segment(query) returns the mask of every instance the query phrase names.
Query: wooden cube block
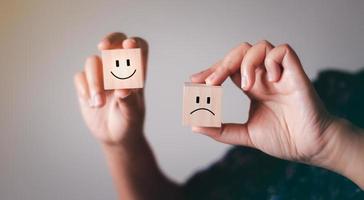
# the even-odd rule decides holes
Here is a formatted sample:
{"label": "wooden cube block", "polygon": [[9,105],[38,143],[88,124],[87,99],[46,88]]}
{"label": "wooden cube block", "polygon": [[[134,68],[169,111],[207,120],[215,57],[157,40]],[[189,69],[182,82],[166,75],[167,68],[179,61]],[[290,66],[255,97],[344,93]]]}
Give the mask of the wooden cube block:
{"label": "wooden cube block", "polygon": [[143,72],[142,61],[141,49],[137,48],[132,49],[122,49],[102,50],[102,57],[103,71],[104,89],[107,90],[118,89],[135,88],[143,88],[144,82]]}
{"label": "wooden cube block", "polygon": [[183,125],[197,126],[202,127],[221,127],[221,112],[222,94],[222,90],[221,86],[208,86],[204,84],[185,83],[183,91]]}

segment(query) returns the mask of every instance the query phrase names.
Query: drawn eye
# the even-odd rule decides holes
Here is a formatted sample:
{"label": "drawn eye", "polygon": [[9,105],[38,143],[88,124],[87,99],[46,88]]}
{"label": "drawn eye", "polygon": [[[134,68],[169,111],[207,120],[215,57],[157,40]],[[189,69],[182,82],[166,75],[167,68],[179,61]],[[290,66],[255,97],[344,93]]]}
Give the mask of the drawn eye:
{"label": "drawn eye", "polygon": [[119,67],[119,60],[116,60],[116,67]]}
{"label": "drawn eye", "polygon": [[198,97],[200,96],[196,96],[196,103],[199,103],[200,98]]}
{"label": "drawn eye", "polygon": [[210,104],[210,97],[207,97],[207,104]]}
{"label": "drawn eye", "polygon": [[130,66],[130,59],[127,59],[126,61],[126,65],[129,66]]}

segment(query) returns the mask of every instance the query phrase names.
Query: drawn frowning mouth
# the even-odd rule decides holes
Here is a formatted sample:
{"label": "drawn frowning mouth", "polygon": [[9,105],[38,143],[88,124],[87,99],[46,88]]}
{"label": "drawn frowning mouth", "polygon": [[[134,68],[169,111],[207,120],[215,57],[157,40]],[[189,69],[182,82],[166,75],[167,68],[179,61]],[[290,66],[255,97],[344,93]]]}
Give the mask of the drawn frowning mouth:
{"label": "drawn frowning mouth", "polygon": [[136,68],[134,71],[130,76],[126,77],[119,77],[116,75],[111,71],[111,73],[115,78],[120,79],[122,80],[127,79],[131,77],[136,73]]}
{"label": "drawn frowning mouth", "polygon": [[190,112],[190,116],[191,115],[195,112],[200,110],[204,110],[209,112],[213,115],[215,115],[214,112],[213,112],[210,110],[206,108],[199,108],[197,109],[196,109]]}

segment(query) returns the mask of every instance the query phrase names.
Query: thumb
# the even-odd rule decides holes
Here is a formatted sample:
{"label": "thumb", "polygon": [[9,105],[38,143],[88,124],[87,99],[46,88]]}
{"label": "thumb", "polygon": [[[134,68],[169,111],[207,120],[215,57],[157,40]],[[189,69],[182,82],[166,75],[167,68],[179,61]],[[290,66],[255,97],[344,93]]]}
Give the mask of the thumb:
{"label": "thumb", "polygon": [[250,138],[247,126],[246,124],[240,124],[224,123],[226,124],[222,124],[221,128],[203,127],[192,127],[192,131],[206,135],[212,138],[217,141],[228,144],[237,145],[241,145],[251,147],[255,147]]}

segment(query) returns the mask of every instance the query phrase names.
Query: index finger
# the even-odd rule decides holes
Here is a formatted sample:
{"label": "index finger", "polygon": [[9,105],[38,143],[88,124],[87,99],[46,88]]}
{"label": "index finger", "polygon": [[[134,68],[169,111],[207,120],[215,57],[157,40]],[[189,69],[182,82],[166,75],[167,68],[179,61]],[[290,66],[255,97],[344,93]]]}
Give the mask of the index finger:
{"label": "index finger", "polygon": [[210,67],[206,69],[192,75],[190,77],[191,82],[196,83],[205,83],[205,79],[212,73],[216,70],[217,67],[221,65],[222,61],[221,60],[217,62]]}
{"label": "index finger", "polygon": [[98,49],[101,51],[102,50],[113,49],[118,48],[122,48],[123,41],[127,38],[125,34],[120,32],[114,32],[107,35],[100,41],[98,45]]}
{"label": "index finger", "polygon": [[239,72],[240,67],[244,57],[246,53],[249,49],[252,46],[248,43],[243,43],[236,47],[231,50],[224,58],[220,66],[216,68],[216,70],[206,78],[206,84],[211,85],[221,85],[228,77],[233,75],[234,73]]}

